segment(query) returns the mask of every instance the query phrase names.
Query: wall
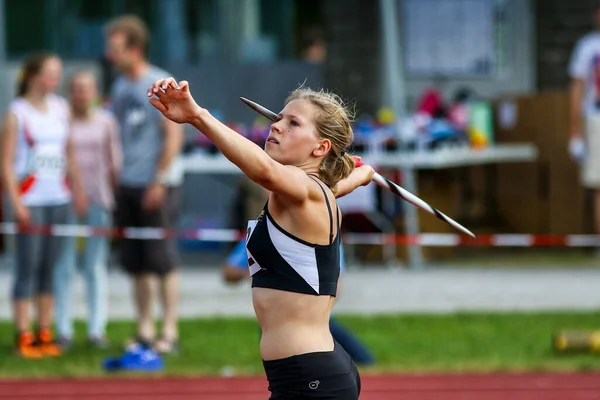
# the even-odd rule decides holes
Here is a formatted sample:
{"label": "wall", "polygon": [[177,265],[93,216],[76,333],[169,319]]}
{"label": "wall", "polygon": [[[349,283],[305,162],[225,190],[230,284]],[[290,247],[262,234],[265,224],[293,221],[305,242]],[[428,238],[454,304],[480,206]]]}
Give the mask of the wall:
{"label": "wall", "polygon": [[[507,0],[507,20],[509,24],[507,41],[510,45],[508,50],[509,68],[505,76],[492,79],[457,79],[443,83],[440,87],[444,94],[451,96],[457,88],[465,85],[473,88],[475,92],[485,97],[494,97],[504,94],[525,93],[535,91],[535,54],[534,50],[535,44],[535,30],[533,10],[530,0]],[[412,104],[424,88],[434,84],[434,79],[422,79],[406,76],[406,82],[409,99],[407,103]]]}
{"label": "wall", "polygon": [[355,101],[358,110],[372,111],[380,106],[380,60],[382,48],[380,38],[380,16],[377,1],[352,0],[338,1],[326,1],[322,5],[324,20],[328,22],[324,26],[328,49],[325,67],[325,76],[328,88],[348,99]]}
{"label": "wall", "polygon": [[[324,9],[328,41],[328,58],[325,70],[327,85],[350,99],[356,99],[358,109],[367,112],[373,112],[382,105],[382,93],[381,86],[386,83],[381,79],[383,68],[382,64],[381,23],[379,8],[374,1],[350,0],[346,1],[324,1]],[[452,95],[458,86],[468,85],[481,95],[491,97],[506,93],[527,93],[535,90],[535,32],[533,8],[530,0],[507,0],[508,4],[509,36],[507,40],[511,44],[509,54],[511,67],[506,76],[488,80],[478,79],[460,79],[446,82],[439,88],[447,95]],[[435,83],[433,79],[425,79],[405,76],[407,105],[414,104],[423,89]],[[402,0],[399,0],[400,11]]]}

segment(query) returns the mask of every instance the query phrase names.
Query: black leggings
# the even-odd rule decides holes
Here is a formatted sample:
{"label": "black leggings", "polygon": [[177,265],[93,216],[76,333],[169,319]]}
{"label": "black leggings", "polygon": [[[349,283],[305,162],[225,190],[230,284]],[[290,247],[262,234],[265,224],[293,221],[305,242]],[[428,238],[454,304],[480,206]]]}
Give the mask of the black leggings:
{"label": "black leggings", "polygon": [[336,341],[333,351],[308,353],[277,360],[263,361],[264,368],[269,382],[269,388],[271,394],[270,400],[326,399],[331,400],[358,400],[361,388],[359,373],[351,358]]}

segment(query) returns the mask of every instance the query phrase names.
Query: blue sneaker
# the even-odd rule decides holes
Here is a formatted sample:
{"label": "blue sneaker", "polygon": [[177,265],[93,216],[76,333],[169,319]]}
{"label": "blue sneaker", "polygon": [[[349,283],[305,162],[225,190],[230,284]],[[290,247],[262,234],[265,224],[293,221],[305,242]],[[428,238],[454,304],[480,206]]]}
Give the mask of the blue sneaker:
{"label": "blue sneaker", "polygon": [[162,370],[164,367],[163,359],[153,349],[142,348],[141,351],[127,355],[121,360],[123,369],[135,371],[140,371],[153,372]]}
{"label": "blue sneaker", "polygon": [[162,370],[164,367],[163,359],[154,351],[142,345],[136,344],[135,345],[129,346],[121,357],[106,359],[103,363],[103,367],[108,371],[126,370],[135,371],[140,371],[153,372]]}

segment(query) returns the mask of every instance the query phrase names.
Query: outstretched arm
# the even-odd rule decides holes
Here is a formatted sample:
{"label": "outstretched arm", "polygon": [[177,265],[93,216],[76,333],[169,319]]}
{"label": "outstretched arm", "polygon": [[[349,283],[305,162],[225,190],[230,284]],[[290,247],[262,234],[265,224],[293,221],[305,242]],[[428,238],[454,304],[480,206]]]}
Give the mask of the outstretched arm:
{"label": "outstretched arm", "polygon": [[293,201],[301,202],[307,199],[312,186],[310,180],[304,171],[296,167],[282,165],[271,158],[265,151],[255,144],[226,126],[215,118],[205,109],[201,107],[195,102],[190,93],[189,85],[185,80],[178,83],[172,78],[156,81],[148,93],[151,104],[171,120],[178,123],[189,123],[210,139],[227,159],[239,167],[246,176],[266,189]]}

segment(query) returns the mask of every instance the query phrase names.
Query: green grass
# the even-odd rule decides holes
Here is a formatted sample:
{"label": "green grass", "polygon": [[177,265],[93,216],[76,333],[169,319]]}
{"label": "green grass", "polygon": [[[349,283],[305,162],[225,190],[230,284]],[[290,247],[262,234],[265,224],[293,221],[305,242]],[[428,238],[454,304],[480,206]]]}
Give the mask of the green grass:
{"label": "green grass", "polygon": [[[600,356],[581,354],[557,354],[552,351],[551,340],[553,333],[563,329],[600,329],[600,312],[562,312],[558,313],[503,313],[435,315],[411,315],[364,317],[341,316],[337,319],[351,329],[372,349],[378,361],[376,368],[361,369],[365,372],[422,372],[565,371],[600,370]],[[229,319],[216,318],[187,320],[181,322],[182,341],[180,354],[166,358],[166,375],[218,375],[224,367],[233,367],[238,374],[262,374],[262,366],[258,349],[258,327],[253,319]],[[11,352],[13,330],[10,323],[2,322],[0,328],[0,377],[102,376],[101,362],[105,357],[118,354],[122,343],[133,330],[133,324],[126,322],[115,322],[110,325],[109,332],[112,344],[109,350],[93,350],[86,347],[83,338],[84,324],[77,324],[78,341],[72,350],[59,359],[25,360],[15,357]]]}

